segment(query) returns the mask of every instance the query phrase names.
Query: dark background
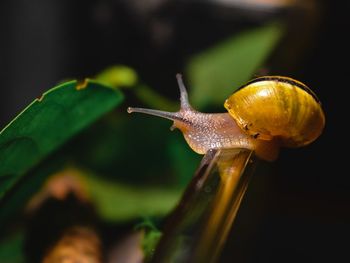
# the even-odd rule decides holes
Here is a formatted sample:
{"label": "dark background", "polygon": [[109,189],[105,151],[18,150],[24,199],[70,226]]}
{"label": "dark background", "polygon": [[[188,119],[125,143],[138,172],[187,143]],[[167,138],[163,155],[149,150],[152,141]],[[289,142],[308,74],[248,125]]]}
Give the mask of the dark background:
{"label": "dark background", "polygon": [[[186,57],[242,29],[261,22],[267,15],[257,16],[245,11],[231,21],[213,15],[211,7],[198,4],[187,4],[183,1],[169,1],[160,9],[150,3],[144,6],[133,1],[89,1],[39,0],[33,1],[13,0],[0,2],[0,76],[1,82],[0,127],[4,127],[14,116],[36,97],[60,81],[67,79],[93,76],[103,69],[114,64],[125,64],[135,68],[142,80],[167,97],[178,98],[173,83],[175,73],[182,71]],[[348,133],[347,126],[349,107],[347,92],[349,81],[349,15],[350,5],[344,1],[318,1],[319,15],[316,21],[311,41],[293,69],[272,67],[272,74],[284,74],[291,75],[309,85],[318,95],[322,102],[326,115],[326,127],[321,137],[311,145],[300,151],[284,150],[276,164],[277,173],[269,178],[265,192],[258,193],[263,200],[254,200],[248,192],[235,226],[238,232],[229,243],[229,248],[223,253],[227,258],[234,253],[240,262],[345,262],[350,260],[347,254],[350,232],[350,213],[349,174],[347,146]],[[296,28],[293,35],[294,41],[306,41]],[[251,208],[258,210],[259,220],[251,217]],[[252,190],[259,180],[252,181]]]}

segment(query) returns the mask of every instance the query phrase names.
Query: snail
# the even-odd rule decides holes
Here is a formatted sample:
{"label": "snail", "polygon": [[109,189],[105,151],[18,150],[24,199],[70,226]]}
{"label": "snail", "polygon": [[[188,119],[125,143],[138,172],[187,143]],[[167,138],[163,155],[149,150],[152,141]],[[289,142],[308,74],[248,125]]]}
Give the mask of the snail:
{"label": "snail", "polygon": [[235,148],[245,148],[253,150],[258,157],[271,162],[277,158],[280,147],[298,147],[306,145],[317,139],[322,132],[325,124],[325,118],[320,102],[312,90],[302,83],[289,77],[279,76],[264,76],[253,79],[233,93],[224,103],[227,113],[202,113],[193,109],[188,100],[188,95],[181,75],[177,73],[176,77],[180,91],[180,97],[181,109],[176,112],[170,112],[141,108],[127,108],[128,113],[137,112],[153,115],[169,119],[174,122],[170,129],[178,128],[183,134],[189,146],[197,153],[204,154],[212,149]]}

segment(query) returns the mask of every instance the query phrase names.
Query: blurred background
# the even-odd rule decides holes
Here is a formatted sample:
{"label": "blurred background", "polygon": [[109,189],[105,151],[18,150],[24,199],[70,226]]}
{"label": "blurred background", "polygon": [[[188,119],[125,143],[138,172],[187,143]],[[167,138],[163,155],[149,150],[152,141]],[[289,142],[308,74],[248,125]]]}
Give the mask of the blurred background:
{"label": "blurred background", "polygon": [[[347,40],[349,3],[329,1],[268,0],[189,0],[143,0],[50,1],[38,0],[33,1],[13,0],[0,2],[0,71],[1,83],[0,128],[5,127],[22,109],[48,89],[65,80],[101,76],[101,72],[116,65],[127,66],[134,74],[137,87],[123,89],[125,99],[122,105],[98,124],[86,130],[54,155],[65,155],[65,160],[74,166],[72,174],[82,174],[77,167],[124,185],[138,186],[149,196],[148,187],[162,188],[169,196],[169,203],[144,206],[135,212],[108,212],[96,215],[84,206],[80,215],[90,211],[89,225],[98,221],[103,241],[110,247],[138,223],[142,222],[136,214],[146,214],[159,224],[180,195],[200,161],[200,156],[191,153],[187,148],[178,132],[169,133],[169,122],[149,118],[126,115],[126,106],[159,106],[163,109],[176,109],[178,94],[175,73],[182,73],[194,105],[201,111],[223,112],[223,98],[252,77],[263,75],[285,75],[301,81],[315,91],[322,103],[326,116],[326,128],[319,139],[304,149],[283,149],[277,163],[261,165],[250,185],[232,232],[222,256],[222,262],[269,262],[344,262],[349,260],[347,250],[350,231],[350,200],[346,145],[341,139],[347,139],[346,121],[348,117],[346,89],[348,78],[349,40]],[[17,211],[16,226],[1,232],[1,241],[10,244],[6,239],[17,226],[23,227],[21,213]],[[112,210],[118,210],[125,200],[122,194],[110,204]],[[92,178],[89,184],[103,188],[105,183]],[[164,195],[152,190],[151,194],[156,199]],[[148,215],[147,211],[154,209],[161,212]],[[78,200],[85,199],[84,194],[76,194]],[[68,178],[69,189],[76,189]],[[30,223],[31,231],[39,226]],[[28,233],[23,240],[33,237]],[[38,257],[29,253],[25,257]],[[132,189],[128,198],[137,190]],[[136,196],[135,207],[139,205]]]}

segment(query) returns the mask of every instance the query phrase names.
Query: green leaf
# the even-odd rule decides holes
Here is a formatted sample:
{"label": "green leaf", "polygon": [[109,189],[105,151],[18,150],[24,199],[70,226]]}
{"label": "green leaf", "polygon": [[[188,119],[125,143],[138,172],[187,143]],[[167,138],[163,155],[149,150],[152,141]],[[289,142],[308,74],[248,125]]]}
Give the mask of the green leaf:
{"label": "green leaf", "polygon": [[189,77],[191,90],[191,102],[198,107],[204,107],[210,105],[223,105],[224,100],[236,89],[250,79],[263,63],[281,38],[283,31],[281,24],[273,23],[256,28],[250,29],[235,36],[193,57],[188,64],[187,70]]}
{"label": "green leaf", "polygon": [[118,183],[103,179],[90,174],[85,176],[89,192],[94,202],[99,215],[106,221],[120,222],[145,217],[157,217],[166,215],[177,203],[182,191],[173,189],[148,186],[137,186]]}
{"label": "green leaf", "polygon": [[105,69],[96,76],[95,79],[99,82],[104,84],[115,88],[124,87],[131,87],[135,85],[137,83],[138,77],[136,73],[133,69],[123,65],[115,65]]}
{"label": "green leaf", "polygon": [[0,201],[4,196],[29,169],[36,165],[48,155],[63,144],[67,140],[107,112],[111,110],[121,102],[123,97],[120,92],[107,87],[90,80],[85,80],[82,84],[75,81],[66,82],[51,89],[35,100],[25,109],[7,126],[0,133]]}

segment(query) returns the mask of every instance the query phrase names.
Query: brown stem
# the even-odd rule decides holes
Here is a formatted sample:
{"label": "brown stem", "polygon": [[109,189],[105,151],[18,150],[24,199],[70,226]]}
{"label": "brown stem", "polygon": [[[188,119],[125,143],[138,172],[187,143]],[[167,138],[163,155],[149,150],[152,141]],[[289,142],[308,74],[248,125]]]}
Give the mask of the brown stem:
{"label": "brown stem", "polygon": [[166,224],[163,236],[159,242],[152,260],[152,263],[166,262],[173,263],[179,262],[184,263],[208,262],[212,263],[217,262],[228,235],[246,189],[254,167],[254,163],[252,160],[252,151],[244,149],[229,149],[225,150],[211,151],[205,155],[197,172],[189,185],[180,202],[173,212]]}

